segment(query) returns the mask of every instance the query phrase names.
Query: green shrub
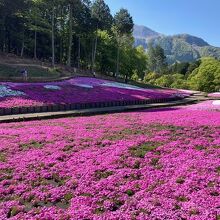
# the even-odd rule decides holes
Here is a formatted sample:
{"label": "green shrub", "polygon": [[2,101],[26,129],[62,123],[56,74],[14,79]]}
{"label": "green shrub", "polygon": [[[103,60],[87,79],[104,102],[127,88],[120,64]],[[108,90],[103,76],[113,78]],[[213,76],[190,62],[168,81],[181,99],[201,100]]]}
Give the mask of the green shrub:
{"label": "green shrub", "polygon": [[164,75],[155,80],[155,84],[159,86],[166,87],[170,87],[173,82],[174,82],[174,77],[173,79],[172,75]]}
{"label": "green shrub", "polygon": [[206,92],[214,92],[219,90],[220,88],[220,61],[217,60],[213,58],[209,57],[210,58],[203,58],[199,67],[194,70],[189,76],[188,79],[190,88],[196,90],[198,90]]}
{"label": "green shrub", "polygon": [[144,83],[155,84],[156,79],[160,76],[158,74],[154,72],[149,72],[151,73],[147,73],[144,78]]}

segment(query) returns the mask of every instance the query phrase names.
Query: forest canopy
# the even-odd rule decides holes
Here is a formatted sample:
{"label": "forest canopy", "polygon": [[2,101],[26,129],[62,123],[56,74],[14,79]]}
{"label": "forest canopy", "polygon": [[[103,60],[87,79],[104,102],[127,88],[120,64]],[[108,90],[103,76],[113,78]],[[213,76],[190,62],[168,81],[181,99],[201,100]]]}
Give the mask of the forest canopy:
{"label": "forest canopy", "polygon": [[[105,73],[111,72],[115,74],[120,74],[129,79],[134,72],[142,75],[146,68],[146,58],[144,61],[145,51],[134,47],[134,40],[132,35],[134,23],[132,18],[127,10],[122,8],[113,16],[107,4],[102,0],[96,0],[92,2],[89,0],[16,0],[10,1],[6,0],[2,0],[0,4],[0,51],[8,53],[13,53],[22,57],[27,57],[51,62],[53,66],[57,63],[84,69],[88,69]],[[140,66],[141,62],[145,62]]]}

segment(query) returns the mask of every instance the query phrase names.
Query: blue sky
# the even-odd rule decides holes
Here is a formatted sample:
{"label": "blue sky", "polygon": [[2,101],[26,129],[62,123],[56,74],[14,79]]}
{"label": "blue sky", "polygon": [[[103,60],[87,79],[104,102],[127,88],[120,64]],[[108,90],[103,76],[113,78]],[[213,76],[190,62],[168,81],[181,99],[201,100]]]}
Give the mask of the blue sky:
{"label": "blue sky", "polygon": [[154,30],[163,34],[170,35],[176,34],[185,33],[191,34],[202,38],[212,45],[220,47],[220,0],[104,0],[109,6],[111,10],[112,14],[114,14],[121,8],[127,8],[133,17],[135,23],[140,25],[144,25]]}

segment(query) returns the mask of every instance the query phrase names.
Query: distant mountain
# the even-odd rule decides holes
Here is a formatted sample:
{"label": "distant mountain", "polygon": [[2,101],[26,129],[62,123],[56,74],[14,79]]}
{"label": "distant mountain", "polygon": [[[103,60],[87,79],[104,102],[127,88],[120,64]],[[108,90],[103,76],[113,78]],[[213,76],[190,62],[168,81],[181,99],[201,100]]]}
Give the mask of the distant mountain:
{"label": "distant mountain", "polygon": [[147,27],[139,25],[135,25],[134,28],[134,29],[133,33],[136,38],[149,39],[151,38],[160,36],[160,34],[154,31]]}
{"label": "distant mountain", "polygon": [[178,34],[180,35],[175,35],[176,38],[184,41],[187,43],[189,43],[190,45],[201,46],[199,47],[208,46],[210,45],[205,41],[202,39],[198,37],[193,36],[188,34]]}
{"label": "distant mountain", "polygon": [[135,46],[137,46],[142,45],[146,50],[147,48],[148,41],[154,38],[156,38],[162,35],[154,31],[147,27],[139,25],[135,25],[134,28],[133,34],[135,39]]}
{"label": "distant mountain", "polygon": [[164,50],[167,57],[167,61],[170,63],[179,62],[190,62],[198,59],[202,57],[209,56],[220,58],[220,48],[209,45],[208,43],[201,38],[187,34],[180,34],[172,36],[166,36],[158,33],[146,27],[142,26],[135,25],[133,34],[135,39],[135,46],[139,46],[142,45],[146,50],[150,42],[154,45],[160,45]]}

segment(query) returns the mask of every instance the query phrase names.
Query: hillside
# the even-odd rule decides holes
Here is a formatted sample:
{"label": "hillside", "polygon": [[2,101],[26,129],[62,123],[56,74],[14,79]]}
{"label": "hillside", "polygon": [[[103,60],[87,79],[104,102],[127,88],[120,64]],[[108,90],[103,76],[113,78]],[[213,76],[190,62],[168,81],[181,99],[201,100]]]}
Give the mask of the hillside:
{"label": "hillside", "polygon": [[208,43],[201,38],[187,34],[181,34],[170,36],[166,36],[158,33],[146,27],[140,26],[135,26],[134,30],[135,46],[142,45],[146,50],[150,41],[154,45],[160,45],[164,50],[167,57],[167,61],[170,63],[179,62],[190,62],[202,57],[210,56],[215,57],[220,57],[220,48],[209,45]]}
{"label": "hillside", "polygon": [[3,81],[21,81],[22,77],[21,70],[25,69],[28,71],[28,75],[29,81],[47,81],[59,79],[65,77],[69,77],[72,75],[73,69],[69,68],[64,67],[66,66],[60,65],[56,65],[56,68],[52,68],[50,63],[48,62],[43,62],[39,60],[36,60],[28,58],[22,58],[13,54],[9,53],[0,53],[0,80]]}
{"label": "hillside", "polygon": [[[114,81],[104,80],[96,78],[84,77],[76,77],[68,80],[58,81],[54,82],[38,83],[18,83],[6,82],[4,83],[0,82],[0,108],[26,107],[31,106],[41,106],[59,104],[72,104],[117,101],[146,100],[151,100],[167,98],[168,99],[172,98],[179,97],[180,92],[176,90],[157,88],[159,89],[145,88],[128,84],[121,83]],[[185,96],[187,94],[180,93]]]}

